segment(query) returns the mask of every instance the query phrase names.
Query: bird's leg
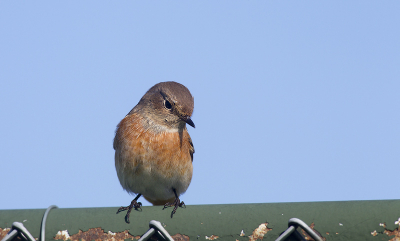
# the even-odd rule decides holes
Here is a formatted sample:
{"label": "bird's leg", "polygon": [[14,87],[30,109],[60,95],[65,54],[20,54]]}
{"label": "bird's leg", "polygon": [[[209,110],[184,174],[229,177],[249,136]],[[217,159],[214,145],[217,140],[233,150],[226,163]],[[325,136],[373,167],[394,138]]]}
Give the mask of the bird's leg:
{"label": "bird's leg", "polygon": [[177,194],[175,189],[173,187],[173,191],[175,195],[175,197],[176,197],[174,202],[169,202],[165,204],[163,210],[168,207],[170,207],[174,206],[174,208],[171,214],[171,218],[172,218],[174,214],[175,214],[178,207],[183,207],[187,208],[186,207],[183,201],[181,202]]}
{"label": "bird's leg", "polygon": [[136,210],[140,209],[141,210],[142,203],[137,201],[142,194],[139,193],[132,201],[130,205],[126,207],[120,207],[117,212],[117,214],[122,211],[128,210],[126,215],[125,218],[126,223],[130,223],[129,218],[131,212],[133,208]]}

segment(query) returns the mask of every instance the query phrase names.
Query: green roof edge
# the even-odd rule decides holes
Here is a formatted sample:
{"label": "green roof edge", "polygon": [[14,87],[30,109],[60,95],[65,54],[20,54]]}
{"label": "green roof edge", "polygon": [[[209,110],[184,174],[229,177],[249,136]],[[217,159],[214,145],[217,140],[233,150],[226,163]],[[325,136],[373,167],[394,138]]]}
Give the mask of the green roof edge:
{"label": "green roof edge", "polygon": [[[71,239],[84,236],[88,239],[96,239],[96,234],[98,239],[106,239],[114,234],[114,237],[136,238],[144,234],[149,228],[149,221],[154,220],[160,221],[171,236],[186,239],[202,241],[212,237],[218,240],[244,241],[250,240],[254,231],[264,223],[268,223],[268,229],[263,238],[265,240],[274,240],[288,228],[288,222],[290,218],[298,218],[309,225],[313,224],[314,229],[326,240],[388,240],[394,237],[390,231],[396,230],[400,233],[399,225],[394,223],[400,219],[400,200],[377,200],[373,201],[349,201],[315,202],[277,203],[244,204],[196,205],[188,205],[184,208],[179,208],[173,218],[169,217],[173,208],[168,208],[164,210],[159,206],[148,206],[142,207],[142,211],[132,211],[130,218],[130,225],[124,222],[125,212],[116,214],[118,207],[96,208],[60,208],[51,210],[47,218],[46,227],[46,240],[54,240],[59,231],[67,230]],[[39,238],[40,225],[46,209],[21,209],[17,210],[0,210],[0,241],[4,236],[5,228],[11,228],[13,222],[21,222],[35,238]],[[79,230],[86,233],[78,234]],[[91,228],[92,232],[86,232]],[[243,229],[244,235],[240,235]]]}

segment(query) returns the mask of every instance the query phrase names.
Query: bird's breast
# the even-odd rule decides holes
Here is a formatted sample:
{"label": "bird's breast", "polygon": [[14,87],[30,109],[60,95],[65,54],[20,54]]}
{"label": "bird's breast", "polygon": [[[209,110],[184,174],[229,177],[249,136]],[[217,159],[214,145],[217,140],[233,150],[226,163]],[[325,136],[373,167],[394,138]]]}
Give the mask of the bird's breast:
{"label": "bird's breast", "polygon": [[133,114],[124,118],[120,123],[117,128],[116,136],[114,140],[114,147],[116,151],[115,162],[118,175],[122,186],[127,190],[134,189],[135,183],[139,184],[143,186],[145,182],[137,179],[150,179],[149,183],[157,182],[158,183],[164,183],[171,186],[171,187],[181,185],[184,193],[191,180],[193,168],[192,166],[191,151],[192,147],[190,137],[186,129],[179,131],[171,131],[173,130],[159,132],[155,131],[151,128],[145,128],[144,119],[139,115]]}

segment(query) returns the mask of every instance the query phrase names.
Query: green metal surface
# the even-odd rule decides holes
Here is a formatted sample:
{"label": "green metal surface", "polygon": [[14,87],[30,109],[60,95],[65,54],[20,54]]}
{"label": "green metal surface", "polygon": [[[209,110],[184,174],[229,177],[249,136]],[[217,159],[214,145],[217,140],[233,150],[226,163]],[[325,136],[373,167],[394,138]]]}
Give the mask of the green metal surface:
{"label": "green metal surface", "polygon": [[[53,209],[49,214],[46,226],[46,240],[53,240],[59,230],[67,230],[70,236],[77,234],[80,230],[84,232],[92,228],[102,228],[105,233],[111,232],[118,233],[127,230],[134,236],[142,236],[149,228],[148,224],[152,220],[160,221],[168,232],[172,235],[181,234],[189,236],[190,240],[206,240],[206,236],[210,237],[213,235],[218,236],[218,240],[232,240],[247,241],[252,233],[262,223],[268,223],[267,227],[273,229],[265,234],[263,240],[274,240],[286,229],[289,218],[299,218],[309,225],[314,222],[314,228],[327,240],[389,240],[395,237],[384,234],[384,230],[400,230],[395,223],[400,217],[400,200],[385,200],[383,201],[356,201],[332,202],[282,203],[251,204],[213,205],[195,205],[179,208],[171,220],[170,216],[172,208],[164,210],[160,206],[152,207],[142,207],[142,211],[132,211],[130,219],[131,223],[127,225],[124,220],[125,212],[116,214],[118,207],[108,208],[87,208]],[[0,228],[10,228],[13,222],[21,222],[36,239],[39,235],[40,225],[45,209],[39,210],[0,210]],[[242,229],[245,235],[240,237]],[[376,236],[371,235],[376,231]]]}

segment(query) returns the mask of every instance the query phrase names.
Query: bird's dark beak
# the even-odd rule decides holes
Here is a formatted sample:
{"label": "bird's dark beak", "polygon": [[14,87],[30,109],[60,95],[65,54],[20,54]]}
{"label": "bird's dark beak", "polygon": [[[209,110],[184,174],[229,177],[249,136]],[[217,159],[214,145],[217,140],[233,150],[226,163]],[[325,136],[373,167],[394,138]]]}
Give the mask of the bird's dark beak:
{"label": "bird's dark beak", "polygon": [[186,116],[183,120],[188,124],[194,128],[195,128],[195,124],[194,123],[189,116],[187,118]]}

